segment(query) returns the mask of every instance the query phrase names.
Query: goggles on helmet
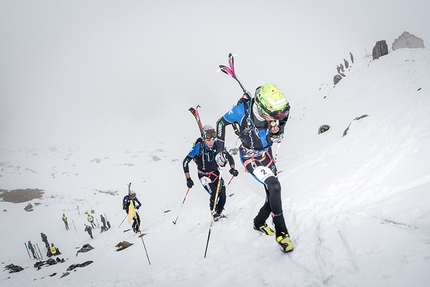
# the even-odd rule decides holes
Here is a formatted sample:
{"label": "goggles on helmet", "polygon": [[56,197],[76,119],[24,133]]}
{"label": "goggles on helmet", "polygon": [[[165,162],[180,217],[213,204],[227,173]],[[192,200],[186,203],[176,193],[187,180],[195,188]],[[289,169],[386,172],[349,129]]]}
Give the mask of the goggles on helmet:
{"label": "goggles on helmet", "polygon": [[202,138],[205,140],[212,140],[216,139],[216,131],[214,130],[202,130]]}
{"label": "goggles on helmet", "polygon": [[275,111],[271,111],[264,106],[259,100],[258,97],[255,97],[258,110],[263,117],[267,120],[279,120],[283,119],[288,116],[290,108],[289,104],[287,104],[285,108],[281,110]]}

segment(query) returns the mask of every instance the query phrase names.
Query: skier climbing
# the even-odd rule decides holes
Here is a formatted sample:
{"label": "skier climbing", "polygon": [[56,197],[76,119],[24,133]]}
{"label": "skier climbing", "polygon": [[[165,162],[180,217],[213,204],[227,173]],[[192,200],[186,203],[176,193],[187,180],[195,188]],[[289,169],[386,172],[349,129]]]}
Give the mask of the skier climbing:
{"label": "skier climbing", "polygon": [[70,230],[69,229],[67,218],[65,214],[63,213],[62,219],[65,225],[66,230]]}
{"label": "skier climbing", "polygon": [[46,248],[49,249],[49,243],[47,237],[47,235],[42,232],[41,235],[42,240],[45,244]]}
{"label": "skier climbing", "polygon": [[268,235],[274,235],[275,233],[266,223],[267,218],[272,215],[276,233],[276,240],[280,245],[284,252],[292,251],[293,248],[285,222],[282,209],[281,186],[277,176],[277,170],[272,152],[272,144],[276,142],[279,143],[283,137],[285,125],[288,119],[290,107],[288,102],[282,92],[273,84],[269,83],[257,88],[255,93],[255,97],[251,99],[247,98],[243,98],[229,111],[222,116],[217,122],[217,129],[218,143],[216,160],[220,166],[225,166],[227,155],[225,148],[225,136],[226,126],[231,125],[238,127],[237,132],[242,143],[239,148],[240,158],[246,170],[253,175],[255,179],[264,185],[266,195],[266,199],[264,204],[254,219],[254,229],[262,232]]}
{"label": "skier climbing", "polygon": [[[127,212],[125,213],[129,214],[130,208],[130,203],[132,200],[134,208],[137,210],[141,207],[141,203],[140,202],[136,196],[136,194],[133,190],[129,190],[129,194],[124,197],[123,200],[123,209]],[[132,230],[136,233],[140,232],[140,223],[141,223],[139,215],[136,211],[134,216],[133,219]]]}
{"label": "skier climbing", "polygon": [[32,241],[28,241],[28,248],[31,252],[32,254],[34,259],[38,259],[35,252],[33,245],[31,242]]}
{"label": "skier climbing", "polygon": [[[194,160],[197,166],[198,178],[205,189],[210,195],[210,202],[209,206],[211,211],[213,211],[212,215],[215,221],[226,216],[222,214],[226,201],[226,188],[223,179],[219,177],[220,174],[216,160],[215,160],[217,144],[215,129],[211,125],[206,125],[202,128],[201,137],[197,139],[191,150],[183,161],[183,171],[184,171],[188,187],[191,188],[194,184],[189,172],[189,161]],[[230,174],[237,176],[238,172],[235,168],[235,163],[233,158],[227,151],[225,154],[230,166]],[[214,210],[216,191],[219,179],[221,182],[220,188],[218,196],[218,201]]]}
{"label": "skier climbing", "polygon": [[94,222],[94,218],[91,214],[87,214],[87,218],[88,222],[90,222],[92,228],[95,228],[96,226],[96,224]]}

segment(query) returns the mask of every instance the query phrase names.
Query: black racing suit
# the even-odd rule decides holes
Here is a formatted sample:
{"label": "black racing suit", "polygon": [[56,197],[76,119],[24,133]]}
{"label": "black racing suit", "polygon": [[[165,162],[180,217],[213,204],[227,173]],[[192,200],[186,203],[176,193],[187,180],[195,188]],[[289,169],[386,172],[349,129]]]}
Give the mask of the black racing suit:
{"label": "black racing suit", "polygon": [[[216,194],[216,190],[218,183],[220,173],[215,158],[217,147],[217,140],[215,140],[213,147],[209,148],[200,137],[183,161],[183,167],[184,173],[189,173],[189,161],[194,160],[197,165],[198,177],[205,190],[210,194],[210,202],[209,206],[211,211],[213,210]],[[218,193],[218,202],[215,210],[219,215],[223,211],[226,201],[226,188],[223,180],[221,177],[220,189]],[[227,151],[226,155],[230,166],[234,166],[234,159]]]}
{"label": "black racing suit", "polygon": [[266,199],[264,204],[257,215],[254,219],[254,223],[255,227],[259,227],[265,224],[267,218],[272,214],[277,236],[281,235],[281,232],[289,233],[288,232],[283,215],[281,192],[281,186],[277,176],[277,170],[272,153],[272,146],[274,137],[282,138],[285,125],[288,119],[288,115],[283,119],[278,121],[279,131],[275,134],[270,133],[270,126],[269,122],[256,115],[253,100],[249,102],[242,102],[235,106],[217,121],[217,136],[218,140],[217,153],[224,149],[225,133],[226,126],[231,124],[235,126],[242,144],[239,148],[240,158],[246,170],[265,186]]}

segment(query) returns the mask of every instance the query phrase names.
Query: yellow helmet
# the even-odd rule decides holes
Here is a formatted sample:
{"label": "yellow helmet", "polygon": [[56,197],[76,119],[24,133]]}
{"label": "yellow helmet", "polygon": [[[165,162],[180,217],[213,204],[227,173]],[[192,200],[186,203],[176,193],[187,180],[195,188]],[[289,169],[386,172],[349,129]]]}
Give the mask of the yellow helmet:
{"label": "yellow helmet", "polygon": [[290,107],[288,102],[283,94],[278,87],[271,83],[269,83],[264,85],[257,88],[255,94],[255,102],[259,111],[263,117],[268,118],[275,119],[279,120],[284,118],[288,115]]}

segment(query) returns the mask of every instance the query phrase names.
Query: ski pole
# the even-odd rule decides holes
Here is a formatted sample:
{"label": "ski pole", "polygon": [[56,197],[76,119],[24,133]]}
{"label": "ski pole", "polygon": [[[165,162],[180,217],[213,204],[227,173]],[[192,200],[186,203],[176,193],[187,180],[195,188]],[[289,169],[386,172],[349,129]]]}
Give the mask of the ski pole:
{"label": "ski pole", "polygon": [[[213,213],[216,209],[217,201],[218,199],[218,195],[222,179],[222,169],[220,169],[219,179],[217,187],[216,192],[215,198],[214,205],[212,212]],[[208,233],[208,236],[205,249],[204,258],[206,258],[209,241],[210,240],[211,230],[214,220],[213,215],[212,218]]]}
{"label": "ski pole", "polygon": [[128,216],[128,213],[121,222],[118,227],[119,229],[120,227],[125,220]]}
{"label": "ski pole", "polygon": [[276,164],[276,162],[278,157],[279,150],[281,143],[282,142],[278,142],[277,145],[277,147],[274,160]]}
{"label": "ski pole", "polygon": [[228,187],[235,176],[233,174],[227,185]]}
{"label": "ski pole", "polygon": [[179,210],[178,214],[176,218],[173,222],[173,224],[176,224],[177,221],[180,213],[182,209],[182,205],[183,206],[186,199],[189,191],[191,188],[188,188],[186,192],[183,200]]}
{"label": "ski pole", "polygon": [[[145,253],[146,253],[146,255],[149,265],[151,265],[151,263],[147,249],[143,238],[144,234],[141,233],[140,226],[140,222],[136,219],[138,229],[140,234],[139,237],[141,238]],[[136,214],[140,219],[140,217],[137,211],[136,210]]]}

